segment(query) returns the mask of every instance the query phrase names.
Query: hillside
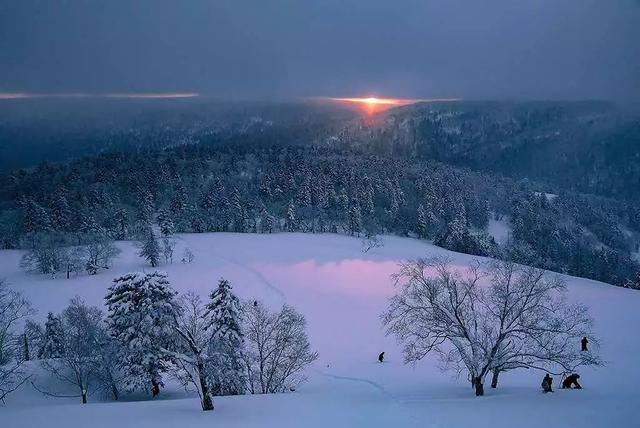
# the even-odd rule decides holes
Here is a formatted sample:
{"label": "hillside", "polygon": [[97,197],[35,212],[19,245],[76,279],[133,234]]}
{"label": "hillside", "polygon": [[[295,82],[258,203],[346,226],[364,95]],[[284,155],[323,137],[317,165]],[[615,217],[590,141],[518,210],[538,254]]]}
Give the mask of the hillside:
{"label": "hillside", "polygon": [[624,111],[610,103],[592,101],[572,102],[479,102],[462,101],[443,103],[420,103],[383,112],[375,119],[367,118],[344,131],[343,141],[359,146],[369,147],[377,152],[434,160],[520,179],[527,179],[538,182],[556,191],[560,189],[604,195],[614,198],[636,200],[640,197],[638,187],[627,184],[640,181],[640,120],[637,114]]}
{"label": "hillside", "polygon": [[[26,385],[0,408],[0,419],[9,427],[44,427],[64,416],[64,427],[160,427],[187,426],[250,427],[255,426],[366,427],[460,427],[472,425],[479,427],[535,427],[548,423],[555,427],[636,426],[640,413],[637,403],[636,383],[640,377],[637,356],[640,352],[640,342],[629,336],[631,327],[640,323],[640,293],[581,278],[567,277],[570,299],[588,305],[594,317],[606,368],[582,370],[583,391],[558,391],[547,396],[540,393],[541,372],[522,370],[505,373],[497,390],[488,389],[486,398],[474,398],[467,381],[439,371],[436,359],[429,357],[413,367],[403,365],[399,346],[383,332],[379,317],[394,289],[389,275],[395,271],[400,260],[431,255],[447,255],[457,267],[470,264],[475,257],[445,250],[410,238],[383,237],[384,246],[363,253],[360,239],[330,234],[273,234],[269,235],[216,233],[179,235],[178,255],[187,245],[195,255],[193,263],[162,265],[177,291],[193,290],[205,296],[221,276],[228,278],[241,298],[263,300],[271,306],[290,303],[306,315],[311,343],[321,356],[308,373],[309,381],[292,393],[267,396],[215,397],[216,411],[202,413],[197,399],[172,385],[156,401],[102,402],[94,395],[84,407],[75,399],[45,398]],[[17,266],[22,250],[0,250],[0,276],[6,277],[11,287],[24,293],[39,311],[38,319],[42,320],[48,311],[60,311],[75,294],[99,306],[112,279],[120,273],[148,269],[129,241],[117,243],[123,251],[112,268],[93,276],[82,275],[68,279],[23,274]],[[385,350],[388,362],[378,364],[375,357]],[[44,382],[35,369],[35,382]]]}

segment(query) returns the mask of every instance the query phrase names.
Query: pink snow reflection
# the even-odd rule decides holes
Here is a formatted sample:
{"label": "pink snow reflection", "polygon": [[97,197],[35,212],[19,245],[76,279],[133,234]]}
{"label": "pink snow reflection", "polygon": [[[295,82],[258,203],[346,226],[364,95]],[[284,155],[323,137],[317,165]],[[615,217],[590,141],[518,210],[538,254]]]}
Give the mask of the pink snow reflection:
{"label": "pink snow reflection", "polygon": [[324,293],[365,296],[387,296],[393,293],[392,281],[390,275],[398,271],[398,261],[376,261],[356,259],[348,259],[332,262],[320,262],[313,259],[294,263],[253,263],[252,267],[280,286],[291,290],[312,288],[316,292]]}
{"label": "pink snow reflection", "polygon": [[[347,259],[323,262],[315,259],[311,259],[298,262],[283,263],[263,262],[252,263],[251,267],[278,287],[294,292],[304,290],[314,291],[323,294],[338,294],[354,296],[387,297],[394,293],[393,280],[391,276],[398,272],[400,260],[389,260],[379,261],[359,259]],[[461,275],[465,275],[468,267],[452,263],[453,270]],[[426,274],[431,274],[430,269]]]}

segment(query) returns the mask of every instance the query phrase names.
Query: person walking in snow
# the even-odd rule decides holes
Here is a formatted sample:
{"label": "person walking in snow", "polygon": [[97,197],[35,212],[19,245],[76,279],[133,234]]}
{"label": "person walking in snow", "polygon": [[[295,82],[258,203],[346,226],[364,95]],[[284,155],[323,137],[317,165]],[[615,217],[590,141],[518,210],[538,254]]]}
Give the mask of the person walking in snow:
{"label": "person walking in snow", "polygon": [[381,352],[378,357],[378,359],[380,363],[384,362],[384,356],[385,352]]}
{"label": "person walking in snow", "polygon": [[552,387],[553,378],[547,373],[543,379],[541,386],[542,386],[543,392],[544,393],[553,392]]}
{"label": "person walking in snow", "polygon": [[585,337],[583,337],[581,341],[581,351],[588,351],[587,346],[589,342],[587,338]]}

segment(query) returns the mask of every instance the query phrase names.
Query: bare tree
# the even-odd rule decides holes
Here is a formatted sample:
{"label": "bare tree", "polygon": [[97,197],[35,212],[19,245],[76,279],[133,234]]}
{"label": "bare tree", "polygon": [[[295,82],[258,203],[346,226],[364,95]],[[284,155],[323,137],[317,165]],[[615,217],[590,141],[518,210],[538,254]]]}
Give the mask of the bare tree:
{"label": "bare tree", "polygon": [[173,239],[166,237],[162,238],[162,253],[166,264],[167,263],[173,263],[174,250],[177,242]]}
{"label": "bare tree", "polygon": [[111,265],[112,260],[120,253],[120,251],[109,238],[103,235],[96,235],[91,237],[86,246],[86,260],[85,269],[89,275],[95,275],[101,269],[108,269]]}
{"label": "bare tree", "polygon": [[246,348],[245,359],[249,389],[252,393],[275,393],[294,389],[297,385],[305,380],[304,369],[318,358],[318,353],[312,350],[305,331],[306,323],[304,316],[295,311],[292,307],[284,305],[278,313],[272,313],[262,304],[258,302],[253,302],[245,305],[243,324]]}
{"label": "bare tree", "polygon": [[16,355],[20,346],[17,346],[18,336],[15,330],[17,324],[23,319],[34,313],[29,303],[20,293],[9,290],[5,280],[0,277],[0,401],[4,401],[5,397],[23,384],[28,378],[25,373],[23,363],[24,359]]}
{"label": "bare tree", "polygon": [[194,387],[198,393],[203,411],[214,410],[209,383],[207,366],[212,358],[209,354],[211,338],[211,334],[206,331],[207,323],[205,316],[206,309],[200,297],[191,291],[180,297],[179,303],[181,310],[177,317],[175,328],[179,338],[175,350],[164,350],[171,355],[174,363],[172,373],[186,388],[190,385]]}
{"label": "bare tree", "polygon": [[[63,352],[60,357],[42,360],[43,367],[59,380],[77,387],[83,404],[87,404],[87,397],[91,389],[99,385],[96,381],[101,370],[102,359],[100,351],[102,340],[106,335],[102,312],[96,307],[87,306],[78,296],[71,300],[70,305],[63,311],[62,316],[64,334],[63,341]],[[56,395],[51,392],[47,395]]]}
{"label": "bare tree", "polygon": [[378,236],[374,234],[367,233],[361,240],[362,252],[366,253],[372,249],[379,248],[384,246],[382,239]]}
{"label": "bare tree", "polygon": [[389,334],[394,334],[404,345],[405,361],[414,363],[433,352],[439,355],[445,367],[468,372],[477,395],[484,395],[484,378],[490,373],[494,374],[493,384],[497,386],[498,374],[503,371],[519,368],[559,369],[567,372],[581,365],[602,364],[595,353],[581,353],[576,344],[582,336],[593,337],[591,330],[592,321],[585,306],[567,303],[565,296],[565,285],[559,276],[550,276],[538,269],[502,262],[487,264],[476,263],[461,273],[454,270],[446,259],[420,259],[402,264],[394,279],[400,287],[399,293],[391,298],[388,310],[381,316]]}

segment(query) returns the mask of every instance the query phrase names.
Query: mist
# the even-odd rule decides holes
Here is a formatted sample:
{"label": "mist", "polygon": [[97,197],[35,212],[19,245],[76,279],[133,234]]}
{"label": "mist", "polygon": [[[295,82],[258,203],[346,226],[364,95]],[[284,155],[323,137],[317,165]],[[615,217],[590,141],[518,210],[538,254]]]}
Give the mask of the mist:
{"label": "mist", "polygon": [[0,3],[0,92],[68,93],[193,92],[223,99],[288,99],[312,96],[460,97],[467,99],[603,99],[633,101],[640,95],[640,3],[634,0],[492,0],[488,1],[436,0],[357,1],[347,0],[303,1],[290,0],[180,1],[108,1],[86,0],[49,1],[22,0]]}

